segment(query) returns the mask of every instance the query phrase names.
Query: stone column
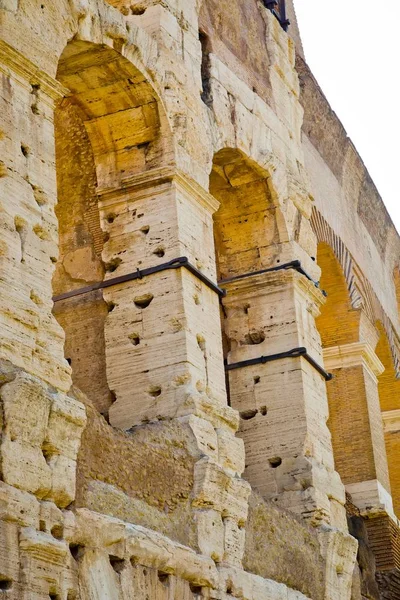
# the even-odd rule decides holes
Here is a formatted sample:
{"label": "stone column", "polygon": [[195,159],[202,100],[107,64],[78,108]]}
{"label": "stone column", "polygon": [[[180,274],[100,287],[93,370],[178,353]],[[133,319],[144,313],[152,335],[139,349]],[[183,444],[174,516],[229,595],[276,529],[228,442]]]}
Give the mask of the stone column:
{"label": "stone column", "polygon": [[[176,418],[189,423],[198,445],[198,459],[194,475],[193,505],[198,526],[198,548],[219,562],[240,565],[244,547],[244,526],[247,516],[248,484],[239,478],[244,466],[243,442],[234,436],[238,426],[237,413],[227,406],[222,351],[218,293],[193,273],[184,268],[164,270],[104,289],[104,297],[110,309],[105,328],[107,373],[108,383],[116,398],[109,411],[110,424],[128,431],[133,426]],[[103,253],[104,262],[109,265],[108,279],[164,264],[179,257],[187,257],[189,262],[212,282],[216,281],[212,215],[218,206],[217,201],[194,182],[171,167],[143,173],[125,183],[123,188],[102,194],[100,202],[102,225],[108,232],[109,238]]]}
{"label": "stone column", "polygon": [[2,75],[0,90],[0,318],[0,359],[6,360],[64,391],[68,390],[71,384],[70,369],[64,358],[63,348],[64,336],[62,329],[52,315],[52,288],[51,281],[58,253],[57,222],[54,211],[56,200],[56,187],[53,117],[55,101],[63,96],[65,90],[56,82],[6,44],[0,41],[0,71]]}
{"label": "stone column", "polygon": [[347,490],[351,495],[353,502],[363,512],[373,513],[385,511],[389,514],[393,513],[382,419],[380,408],[377,378],[385,369],[373,350],[373,342],[361,341],[324,349],[324,359],[326,367],[335,375],[328,389],[330,416],[329,422],[333,440],[335,463]]}
{"label": "stone column", "polygon": [[[303,357],[286,358],[229,371],[230,396],[232,407],[239,410],[241,418],[240,435],[244,439],[246,450],[246,464],[245,477],[266,498],[272,500],[306,518],[314,524],[329,523],[345,530],[344,505],[344,489],[334,468],[330,436],[326,423],[328,415],[325,381],[319,372]],[[323,298],[321,291],[303,275],[292,269],[253,275],[222,284],[227,293],[224,303],[226,317],[225,330],[230,343],[228,364],[268,355],[283,353],[299,347],[306,347],[309,354],[322,366],[320,340],[314,321]]]}
{"label": "stone column", "polygon": [[393,504],[395,513],[398,519],[400,512],[400,409],[396,409],[382,412],[385,442],[390,478],[391,492],[393,500]]}

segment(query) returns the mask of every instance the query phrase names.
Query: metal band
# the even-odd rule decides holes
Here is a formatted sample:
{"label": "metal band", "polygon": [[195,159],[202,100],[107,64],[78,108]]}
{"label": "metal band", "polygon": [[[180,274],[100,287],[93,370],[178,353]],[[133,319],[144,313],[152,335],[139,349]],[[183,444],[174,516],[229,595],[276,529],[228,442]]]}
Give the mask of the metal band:
{"label": "metal band", "polygon": [[[281,265],[243,274],[222,280],[217,283],[221,285],[239,280],[250,277],[255,276],[266,273],[292,269],[295,270],[306,277],[310,281],[313,283],[316,288],[320,289],[319,282],[315,281],[302,267],[300,260],[295,260]],[[326,297],[327,293],[323,290],[321,290],[322,294]]]}
{"label": "metal band", "polygon": [[229,371],[255,365],[260,364],[266,364],[266,363],[287,358],[293,358],[302,357],[309,362],[326,381],[332,381],[333,375],[329,373],[312,358],[305,347],[300,347],[288,351],[271,355],[263,356],[230,364],[225,363],[225,369]]}
{"label": "metal band", "polygon": [[98,290],[103,289],[145,277],[149,275],[167,270],[185,268],[209,288],[223,298],[227,293],[217,285],[190,263],[187,257],[180,257],[153,267],[145,269],[138,269],[134,272],[97,283],[62,294],[53,297],[53,302],[56,302],[89,293]]}

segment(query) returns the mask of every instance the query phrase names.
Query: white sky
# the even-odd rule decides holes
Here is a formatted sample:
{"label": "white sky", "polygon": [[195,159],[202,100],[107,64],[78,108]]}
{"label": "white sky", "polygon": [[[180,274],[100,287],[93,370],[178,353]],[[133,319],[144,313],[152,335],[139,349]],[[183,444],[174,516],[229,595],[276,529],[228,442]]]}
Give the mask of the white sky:
{"label": "white sky", "polygon": [[294,0],[301,35],[307,61],[333,109],[339,117],[367,167],[399,232],[400,228],[400,8],[400,0],[377,1],[373,0]]}

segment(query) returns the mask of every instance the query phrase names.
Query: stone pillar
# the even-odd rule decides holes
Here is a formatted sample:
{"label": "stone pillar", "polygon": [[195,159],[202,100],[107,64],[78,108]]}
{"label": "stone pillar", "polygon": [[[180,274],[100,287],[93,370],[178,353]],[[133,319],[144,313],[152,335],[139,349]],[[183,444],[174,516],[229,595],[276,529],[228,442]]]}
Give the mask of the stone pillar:
{"label": "stone pillar", "polygon": [[52,315],[52,288],[51,281],[58,253],[57,222],[54,211],[56,200],[56,187],[53,118],[54,102],[63,95],[65,90],[61,86],[6,44],[0,41],[0,71],[2,75],[0,90],[0,335],[0,359],[6,360],[64,391],[68,390],[71,384],[70,369],[64,358],[63,348],[64,336],[62,329]]}
{"label": "stone pillar", "polygon": [[[308,519],[315,525],[328,523],[345,530],[344,506],[344,489],[334,468],[330,435],[326,423],[328,416],[325,381],[319,372],[303,357],[292,358],[288,357],[271,362],[229,370],[230,404],[241,413],[240,435],[244,439],[246,450],[246,463],[245,478],[266,497]],[[323,298],[321,291],[303,275],[292,269],[253,275],[222,284],[228,294],[223,302],[226,316],[225,329],[230,345],[228,364],[268,355],[286,352],[304,346],[317,363],[323,364],[319,337],[315,324],[315,318]]]}
{"label": "stone pillar", "polygon": [[330,416],[329,422],[333,441],[335,463],[347,490],[351,495],[354,504],[363,512],[373,513],[385,511],[389,514],[393,513],[383,428],[379,399],[377,378],[385,369],[373,350],[374,342],[361,341],[324,349],[324,361],[327,369],[335,375],[328,389]]}
{"label": "stone pillar", "polygon": [[[194,407],[204,402],[222,408],[226,403],[219,317],[219,295],[184,267],[160,272],[106,289],[103,294],[111,309],[106,324],[107,377],[110,388],[116,394],[116,401],[110,409],[110,423],[123,429],[151,421],[196,413],[199,409]],[[212,214],[218,203],[198,186],[171,170],[158,170],[140,175],[126,188],[103,196],[100,202],[101,215],[110,238],[105,247],[103,258],[113,271],[106,278],[118,276],[153,267],[183,256],[212,281],[216,281],[212,231]]]}
{"label": "stone pillar", "polygon": [[[126,430],[138,425],[175,418],[189,423],[198,445],[198,461],[195,467],[193,501],[197,524],[199,550],[217,560],[239,566],[244,547],[244,526],[247,516],[248,484],[239,478],[245,466],[243,442],[234,436],[238,426],[237,413],[227,406],[223,364],[218,294],[194,274],[183,268],[161,271],[105,289],[104,296],[110,309],[105,328],[107,372],[108,383],[116,399],[109,412],[110,424]],[[216,281],[212,215],[218,206],[217,201],[200,187],[180,173],[168,168],[143,173],[129,181],[124,188],[103,194],[100,203],[101,218],[109,236],[103,254],[104,262],[112,267],[107,279],[163,264],[180,257],[186,257],[192,265],[212,281]]]}
{"label": "stone pillar", "polygon": [[385,442],[390,477],[391,495],[392,493],[394,511],[397,518],[399,518],[400,510],[400,410],[398,409],[391,410],[382,412]]}

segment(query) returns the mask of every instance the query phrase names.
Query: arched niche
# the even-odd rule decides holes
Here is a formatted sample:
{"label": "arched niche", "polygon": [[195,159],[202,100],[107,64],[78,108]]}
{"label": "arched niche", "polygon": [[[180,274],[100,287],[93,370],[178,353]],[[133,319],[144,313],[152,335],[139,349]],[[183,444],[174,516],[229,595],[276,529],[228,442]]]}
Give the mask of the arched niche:
{"label": "arched niche", "polygon": [[[53,280],[54,297],[87,286],[113,276],[112,272],[123,259],[118,257],[105,265],[103,258],[104,245],[112,246],[113,241],[108,230],[113,220],[113,212],[103,194],[112,193],[118,198],[118,192],[139,174],[164,165],[173,155],[166,150],[167,139],[162,134],[166,129],[166,120],[159,101],[145,76],[129,61],[111,48],[79,41],[69,43],[60,58],[57,78],[69,91],[56,108],[55,119],[56,164],[58,199],[56,210],[59,226],[59,256]],[[72,368],[74,384],[84,391],[101,413],[106,415],[114,397],[107,383],[106,370],[104,324],[110,309],[100,290],[55,302],[53,313],[65,331],[65,356]]]}
{"label": "arched niche", "polygon": [[318,244],[317,253],[317,262],[321,270],[320,288],[327,291],[326,303],[321,307],[321,314],[316,320],[317,327],[319,331],[323,348],[338,346],[359,341],[360,317],[360,311],[354,309],[351,304],[348,287],[342,268],[332,249],[328,244],[322,242]]}
{"label": "arched niche", "polygon": [[274,203],[270,189],[267,174],[264,170],[238,150],[228,148],[219,151],[214,158],[210,181],[210,192],[221,204],[214,216],[214,235],[217,261],[218,279],[224,279],[273,266],[279,253],[279,246],[282,237],[280,229],[280,213]]}

